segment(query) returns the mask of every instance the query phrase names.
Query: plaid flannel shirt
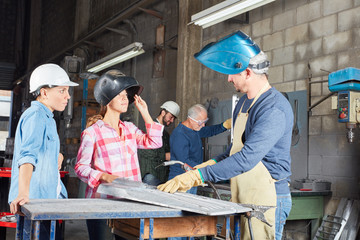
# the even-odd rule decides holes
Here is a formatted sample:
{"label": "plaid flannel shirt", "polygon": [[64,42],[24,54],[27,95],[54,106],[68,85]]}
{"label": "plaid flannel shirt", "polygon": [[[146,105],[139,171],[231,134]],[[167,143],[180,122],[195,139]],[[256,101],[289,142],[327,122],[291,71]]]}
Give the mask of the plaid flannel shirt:
{"label": "plaid flannel shirt", "polygon": [[81,180],[88,184],[85,194],[85,198],[110,198],[108,196],[96,193],[100,177],[103,172],[131,180],[137,181],[141,181],[141,176],[137,153],[137,148],[144,149],[158,148],[162,146],[162,139],[163,125],[158,123],[146,124],[147,135],[132,123],[119,121],[120,137],[115,130],[100,119],[97,122],[83,131],[81,137],[81,142],[77,157],[77,162],[75,166],[75,172]]}

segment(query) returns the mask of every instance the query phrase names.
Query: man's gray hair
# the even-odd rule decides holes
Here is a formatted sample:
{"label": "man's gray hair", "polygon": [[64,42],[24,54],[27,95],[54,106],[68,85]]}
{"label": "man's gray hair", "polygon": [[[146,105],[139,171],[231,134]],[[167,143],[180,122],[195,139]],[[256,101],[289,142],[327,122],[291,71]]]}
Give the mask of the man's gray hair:
{"label": "man's gray hair", "polygon": [[207,114],[207,109],[201,104],[196,104],[194,105],[188,109],[188,116],[190,116],[192,118],[196,119],[198,117],[199,113],[203,112],[204,110]]}
{"label": "man's gray hair", "polygon": [[[270,64],[268,60],[267,54],[262,51],[261,52],[249,60],[249,68],[253,70],[254,73],[259,74],[266,74],[267,76],[269,67]],[[258,66],[259,64],[259,69],[251,66]]]}

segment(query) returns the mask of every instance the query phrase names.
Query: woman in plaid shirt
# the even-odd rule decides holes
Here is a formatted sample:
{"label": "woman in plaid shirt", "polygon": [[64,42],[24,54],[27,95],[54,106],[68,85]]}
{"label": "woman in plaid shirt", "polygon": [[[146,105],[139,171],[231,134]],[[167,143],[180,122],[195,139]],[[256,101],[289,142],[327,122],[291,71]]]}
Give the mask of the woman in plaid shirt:
{"label": "woman in plaid shirt", "polygon": [[[145,149],[158,148],[162,146],[162,139],[163,125],[153,121],[148,111],[147,103],[139,96],[143,88],[134,78],[125,75],[117,70],[110,70],[101,76],[94,87],[94,94],[97,101],[101,106],[100,114],[89,118],[86,129],[82,132],[81,139],[81,143],[77,157],[77,162],[75,166],[75,171],[78,177],[88,185],[85,194],[87,198],[106,198],[109,196],[97,193],[97,189],[100,183],[105,182],[109,183],[119,177],[141,182],[141,176],[137,153],[138,148]],[[146,133],[137,128],[133,123],[120,120],[120,115],[126,112],[130,103],[134,102],[144,120],[146,128]],[[108,228],[103,220],[87,220],[88,230],[90,239],[105,239],[103,235]],[[105,225],[105,227],[100,227],[100,225]]]}

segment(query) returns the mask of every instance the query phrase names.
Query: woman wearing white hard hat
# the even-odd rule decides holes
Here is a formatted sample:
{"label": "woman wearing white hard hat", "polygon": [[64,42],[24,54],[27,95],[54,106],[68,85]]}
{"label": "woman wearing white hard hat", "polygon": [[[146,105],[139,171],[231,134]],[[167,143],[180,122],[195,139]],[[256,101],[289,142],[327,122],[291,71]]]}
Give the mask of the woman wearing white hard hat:
{"label": "woman wearing white hard hat", "polygon": [[[66,72],[62,68],[55,64],[45,64],[36,68],[31,75],[30,80],[30,91],[37,100],[31,102],[31,106],[22,114],[17,127],[15,136],[14,153],[12,164],[11,182],[8,201],[10,205],[10,211],[14,214],[22,214],[20,211],[20,206],[34,199],[52,199],[67,198],[67,192],[61,180],[59,171],[63,157],[60,152],[60,143],[55,121],[53,117],[53,111],[63,111],[67,105],[70,96],[68,91],[70,86],[77,86],[77,83],[71,82]],[[49,239],[50,233],[50,222],[43,222],[40,227],[40,239]]]}

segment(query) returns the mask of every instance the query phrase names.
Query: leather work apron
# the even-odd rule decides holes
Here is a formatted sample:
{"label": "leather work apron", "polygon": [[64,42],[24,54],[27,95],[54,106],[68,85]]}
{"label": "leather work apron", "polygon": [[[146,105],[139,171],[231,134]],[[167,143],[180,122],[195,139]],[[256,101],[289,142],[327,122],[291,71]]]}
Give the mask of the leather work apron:
{"label": "leather work apron", "polygon": [[[262,162],[260,161],[256,166],[249,171],[232,178],[231,179],[231,190],[232,202],[246,204],[250,204],[270,206],[276,206],[277,197],[276,199],[275,181],[271,176],[269,172]],[[229,154],[232,155],[238,152],[243,148],[242,135],[243,135],[248,118],[248,112],[260,96],[265,92],[269,85],[268,83],[259,91],[246,113],[241,112],[246,99],[241,107],[234,126],[234,133],[233,144]],[[270,227],[256,218],[251,218],[252,227],[254,239],[275,239],[275,208],[271,208],[264,214],[267,221],[274,227]],[[241,240],[250,239],[250,236],[247,219],[243,216],[241,218]]]}

